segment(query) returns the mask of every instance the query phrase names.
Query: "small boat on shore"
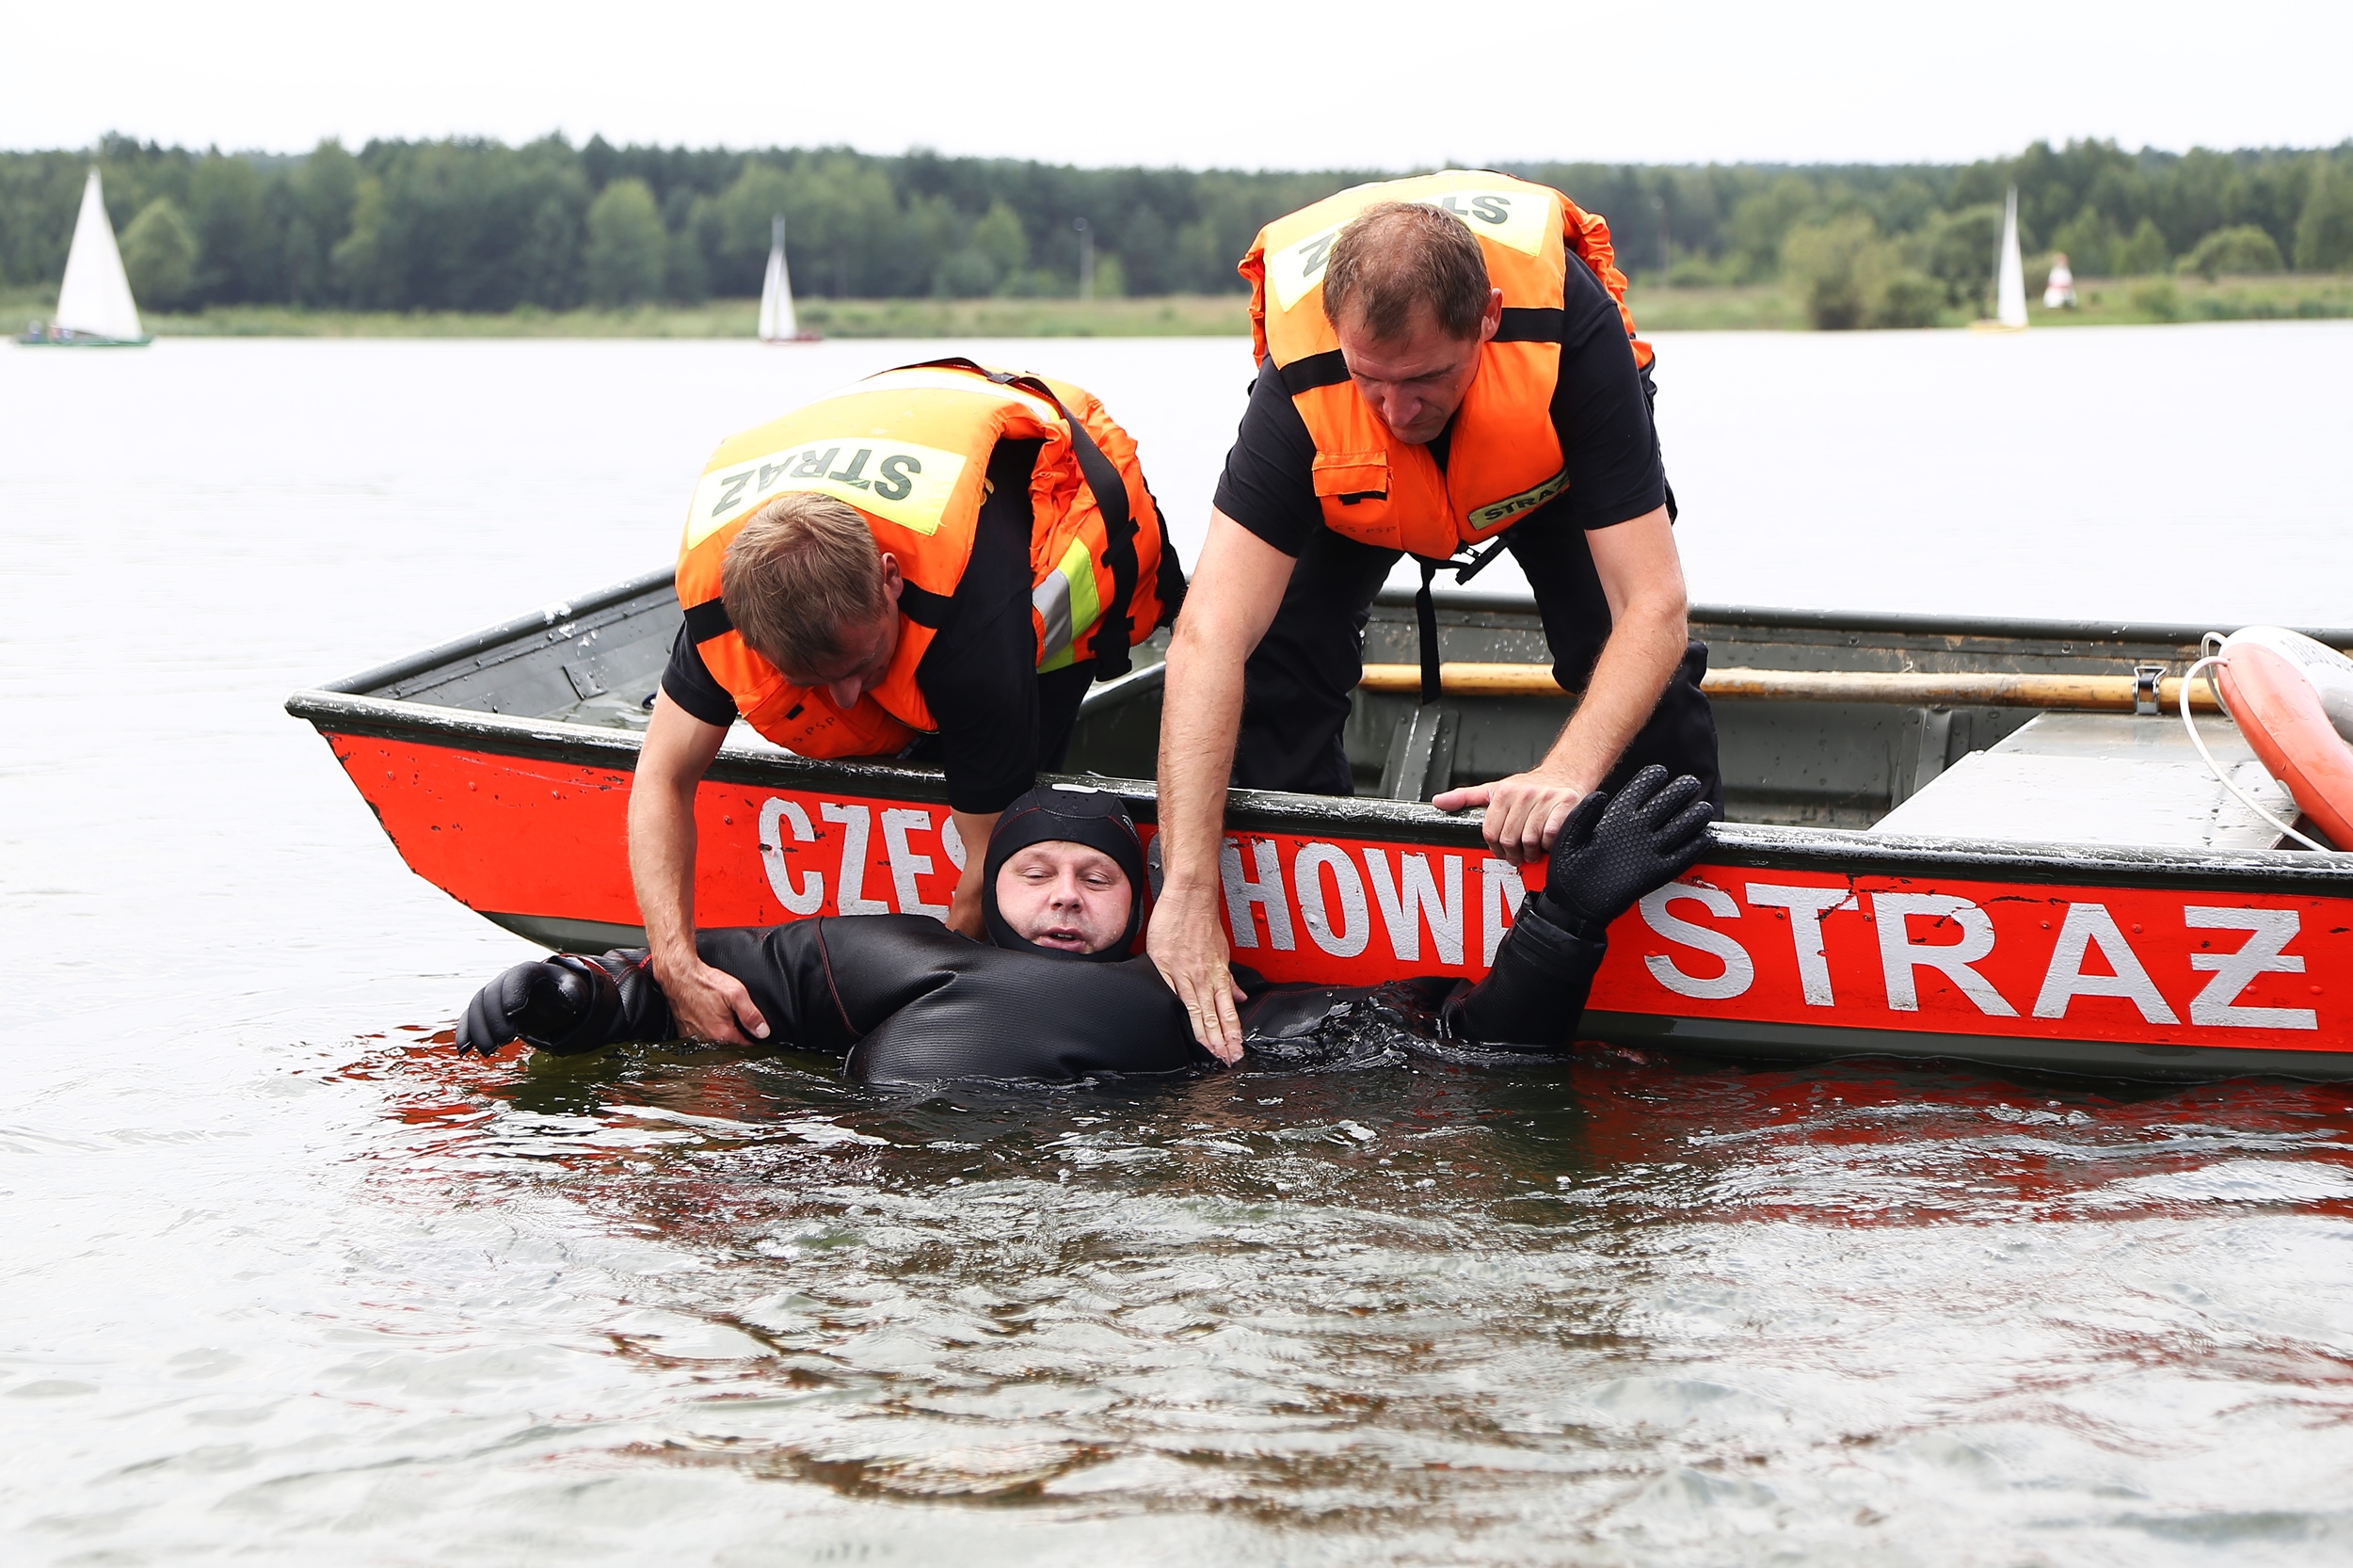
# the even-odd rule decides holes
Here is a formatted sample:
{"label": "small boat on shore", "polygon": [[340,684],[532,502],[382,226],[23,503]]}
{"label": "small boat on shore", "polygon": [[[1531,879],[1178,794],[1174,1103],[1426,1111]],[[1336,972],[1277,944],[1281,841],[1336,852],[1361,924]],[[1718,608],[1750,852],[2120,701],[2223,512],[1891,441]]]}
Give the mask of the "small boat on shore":
{"label": "small boat on shore", "polygon": [[145,346],[152,341],[144,331],[104,203],[100,171],[93,166],[88,171],[56,303],[48,322],[32,322],[19,342],[25,346],[120,347]]}
{"label": "small boat on shore", "polygon": [[[1698,608],[1692,632],[1708,643],[1729,810],[1704,862],[1621,921],[1582,1025],[1593,1039],[1748,1058],[1897,1056],[2133,1078],[2353,1077],[2353,856],[2292,849],[2249,803],[2294,823],[2294,804],[2200,685],[2185,732],[2182,684],[2204,628]],[[289,712],[317,727],[411,869],[501,926],[551,947],[591,952],[641,941],[624,850],[626,801],[646,715],[680,618],[667,568],[288,699]],[[1540,756],[1575,703],[1552,680],[1542,624],[1524,599],[1463,592],[1441,598],[1442,700],[1420,704],[1412,596],[1385,593],[1367,630],[1367,674],[1346,732],[1360,792],[1350,799],[1235,791],[1224,859],[1226,911],[1238,958],[1275,980],[1361,983],[1418,974],[1483,972],[1526,888],[1541,877],[1487,856],[1476,822],[1423,804],[1437,790],[1516,773]],[[739,726],[699,788],[696,910],[707,926],[762,924],[824,913],[942,912],[964,857],[935,768],[796,758]],[[1090,692],[1068,766],[1123,795],[1150,832],[1162,672],[1150,644],[1132,673]],[[2236,792],[2198,756],[2201,741]]]}

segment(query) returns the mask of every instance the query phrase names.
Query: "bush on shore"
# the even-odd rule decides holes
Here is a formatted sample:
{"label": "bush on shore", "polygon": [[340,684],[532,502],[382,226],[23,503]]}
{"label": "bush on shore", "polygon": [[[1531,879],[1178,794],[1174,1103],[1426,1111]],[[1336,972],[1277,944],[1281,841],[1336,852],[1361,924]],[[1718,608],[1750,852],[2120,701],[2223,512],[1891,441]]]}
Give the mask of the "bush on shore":
{"label": "bush on shore", "polygon": [[1882,237],[1868,214],[1851,213],[1821,224],[1792,228],[1782,245],[1785,277],[1799,296],[1809,322],[1817,329],[1839,330],[1862,328],[1912,328],[1934,326],[1942,319],[1945,286],[1911,264],[1899,246]]}

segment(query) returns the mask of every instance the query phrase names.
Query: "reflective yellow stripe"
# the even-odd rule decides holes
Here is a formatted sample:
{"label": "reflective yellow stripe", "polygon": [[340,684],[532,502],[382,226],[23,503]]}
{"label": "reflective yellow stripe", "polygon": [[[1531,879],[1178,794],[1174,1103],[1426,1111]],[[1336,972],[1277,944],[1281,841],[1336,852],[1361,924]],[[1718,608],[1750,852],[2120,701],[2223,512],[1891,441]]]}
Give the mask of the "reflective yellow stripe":
{"label": "reflective yellow stripe", "polygon": [[1101,606],[1091,553],[1083,540],[1073,540],[1053,570],[1033,589],[1032,601],[1044,623],[1044,644],[1038,667],[1042,672],[1065,667],[1074,662],[1074,644],[1100,619]]}

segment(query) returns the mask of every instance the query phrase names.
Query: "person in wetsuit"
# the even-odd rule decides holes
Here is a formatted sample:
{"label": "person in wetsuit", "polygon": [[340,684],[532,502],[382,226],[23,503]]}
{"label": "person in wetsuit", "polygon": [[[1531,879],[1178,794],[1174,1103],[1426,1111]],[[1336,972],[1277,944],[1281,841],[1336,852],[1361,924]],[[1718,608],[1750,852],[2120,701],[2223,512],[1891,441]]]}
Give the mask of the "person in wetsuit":
{"label": "person in wetsuit", "polygon": [[[1150,959],[1133,955],[1147,887],[1142,841],[1118,795],[1060,784],[1032,791],[1006,809],[988,842],[984,883],[984,945],[924,917],[894,914],[812,918],[772,927],[706,930],[696,936],[704,962],[741,980],[772,1026],[769,1045],[842,1056],[846,1077],[870,1085],[911,1086],[962,1078],[1064,1083],[1099,1076],[1183,1074],[1218,1065]],[[1544,887],[1526,899],[1487,975],[1476,984],[1445,977],[1376,986],[1268,985],[1243,974],[1245,1047],[1280,1058],[1371,1026],[1425,1045],[1543,1053],[1571,1042],[1612,920],[1697,859],[1713,812],[1701,781],[1649,766],[1615,794],[1591,793],[1563,824]],[[564,955],[514,967],[476,994],[456,1033],[458,1049],[490,1056],[515,1038],[559,1056],[584,1053],[614,1043],[674,1038],[675,1019],[641,949],[590,957]]]}

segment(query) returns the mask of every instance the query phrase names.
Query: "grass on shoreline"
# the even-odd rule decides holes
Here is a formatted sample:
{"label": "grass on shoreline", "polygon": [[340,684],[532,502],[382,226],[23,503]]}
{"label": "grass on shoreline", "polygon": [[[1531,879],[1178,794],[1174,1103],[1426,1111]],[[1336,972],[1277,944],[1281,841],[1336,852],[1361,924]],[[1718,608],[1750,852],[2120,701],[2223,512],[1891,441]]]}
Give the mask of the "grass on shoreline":
{"label": "grass on shoreline", "polygon": [[[2206,279],[2195,276],[2078,280],[2078,308],[2045,310],[2038,294],[2029,298],[2029,322],[2039,326],[2150,325],[2189,322],[2353,318],[2353,274],[2278,274]],[[1771,329],[1802,330],[1807,327],[1801,302],[1779,283],[1739,286],[1694,287],[1635,286],[1628,301],[1642,331]],[[1945,328],[1967,326],[1968,311],[1949,312]]]}
{"label": "grass on shoreline", "polygon": [[[550,312],[529,307],[498,313],[353,312],[274,306],[215,307],[192,313],[146,312],[147,328],[157,337],[242,337],[648,339],[750,339],[756,328],[757,301],[721,300],[695,306],[666,305]],[[830,338],[974,338],[1236,336],[1248,333],[1246,296],[1225,295],[1079,301],[1074,299],[808,299],[799,306],[805,328]],[[2205,280],[2195,276],[2080,280],[2080,309],[2050,312],[2030,301],[2030,319],[2048,326],[2140,325],[2180,322],[2353,317],[2353,275],[2282,274]],[[1777,283],[1712,287],[1635,286],[1629,300],[1644,333],[1706,330],[1804,330],[1806,324],[1799,301]],[[45,314],[55,294],[46,290],[0,291],[0,324]],[[1965,326],[1967,312],[1953,312],[1945,326]]]}
{"label": "grass on shoreline", "polygon": [[[627,308],[550,312],[528,306],[496,313],[352,312],[274,306],[221,306],[191,313],[143,312],[149,331],[158,337],[246,337],[632,339],[750,339],[757,328],[757,300],[717,300],[695,306],[654,304]],[[1240,295],[1100,300],[941,299],[808,300],[798,303],[801,327],[828,338],[979,338],[1229,336],[1248,333],[1247,298]],[[17,315],[39,314],[44,302],[31,298],[18,303]]]}

